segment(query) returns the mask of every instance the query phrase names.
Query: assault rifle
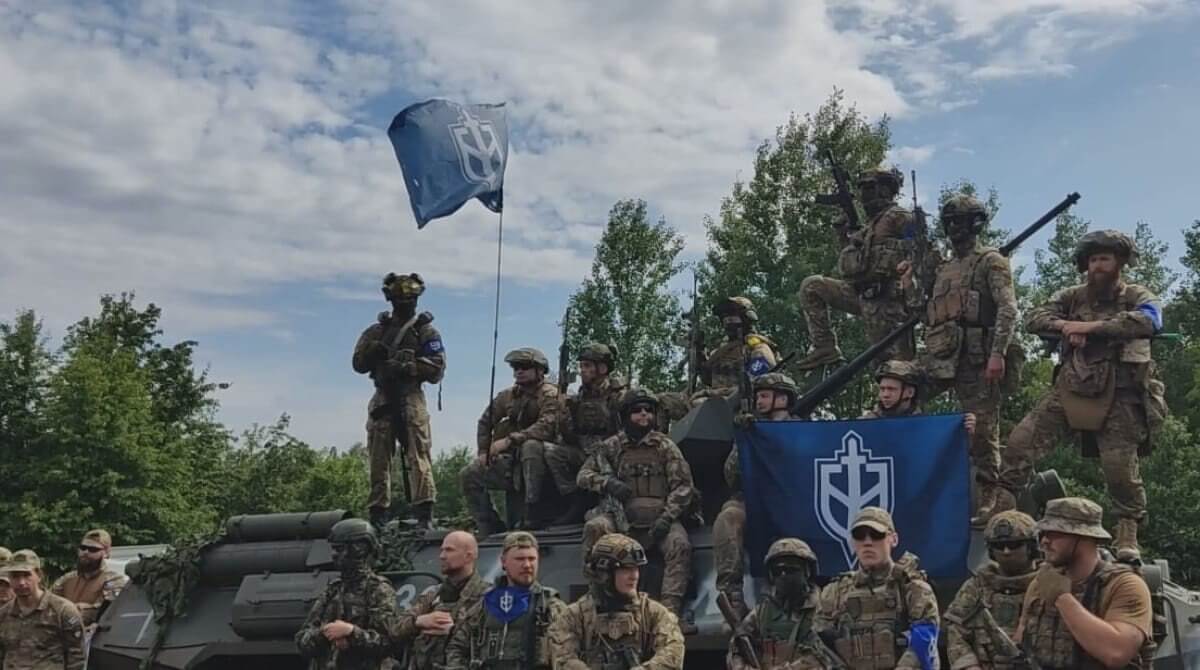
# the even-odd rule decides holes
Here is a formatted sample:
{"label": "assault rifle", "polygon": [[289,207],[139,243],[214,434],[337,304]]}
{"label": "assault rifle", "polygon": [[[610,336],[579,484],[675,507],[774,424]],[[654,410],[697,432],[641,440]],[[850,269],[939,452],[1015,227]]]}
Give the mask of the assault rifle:
{"label": "assault rifle", "polygon": [[1010,660],[1011,667],[1026,670],[1042,670],[1041,665],[1035,659],[1016,644],[994,618],[989,609],[981,600],[962,620],[962,624],[965,625],[977,616],[981,619],[987,632],[988,637],[995,648]]}
{"label": "assault rifle", "polygon": [[[923,309],[913,314],[903,323],[883,338],[873,344],[855,358],[836,370],[799,397],[793,407],[793,413],[801,417],[808,417],[825,401],[836,393],[863,369],[889,348],[895,341],[904,336],[922,320],[924,313]],[[1051,221],[1075,204],[1082,197],[1077,193],[1071,193],[1053,208],[1000,248],[998,252],[1007,257],[1022,243]]]}
{"label": "assault rifle", "polygon": [[744,634],[737,634],[737,630],[740,623],[726,592],[718,592],[716,602],[723,617],[733,632],[733,640],[736,646],[738,654],[745,660],[746,664],[753,668],[762,668],[750,637]]}
{"label": "assault rifle", "polygon": [[688,347],[687,351],[686,370],[687,379],[685,387],[689,401],[696,389],[696,377],[698,372],[700,352],[698,350],[701,346],[700,322],[698,298],[698,278],[693,268],[692,306],[689,318]]}
{"label": "assault rifle", "polygon": [[835,189],[833,193],[825,194],[818,194],[815,198],[816,204],[837,207],[841,209],[846,218],[846,230],[855,230],[861,226],[861,220],[855,202],[853,192],[850,186],[850,176],[843,166],[836,160],[831,150],[827,149],[823,152],[835,183]]}
{"label": "assault rifle", "polygon": [[930,245],[927,214],[919,204],[917,188],[916,171],[911,169],[913,216],[912,229],[907,236],[912,246],[912,259],[914,275],[925,299],[930,298],[936,273],[936,265],[930,263]]}
{"label": "assault rifle", "polygon": [[[408,442],[408,420],[406,406],[402,398],[396,398],[389,394],[386,381],[376,378],[377,387],[384,393],[385,403],[376,408],[375,413],[385,415],[391,424],[393,436],[399,447],[401,477],[406,501],[412,503],[411,486],[406,458],[410,446]],[[411,350],[400,348],[401,341],[414,327],[419,328],[433,320],[433,316],[428,311],[414,315],[404,322],[392,337],[382,343],[387,353],[385,365],[396,363],[403,365],[416,362]],[[371,416],[377,419],[383,416]]]}
{"label": "assault rifle", "polygon": [[571,379],[569,367],[570,363],[570,352],[567,338],[570,315],[570,305],[568,305],[564,314],[562,325],[562,339],[559,350],[557,387],[559,392],[560,397],[565,399]]}

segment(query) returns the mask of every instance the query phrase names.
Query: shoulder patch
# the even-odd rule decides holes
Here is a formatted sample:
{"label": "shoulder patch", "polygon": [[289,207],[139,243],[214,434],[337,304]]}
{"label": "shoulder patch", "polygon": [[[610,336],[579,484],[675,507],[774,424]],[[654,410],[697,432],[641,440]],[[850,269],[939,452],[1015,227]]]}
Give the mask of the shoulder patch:
{"label": "shoulder patch", "polygon": [[751,334],[746,337],[746,345],[753,347],[758,346],[764,342],[764,338],[762,336],[755,334]]}

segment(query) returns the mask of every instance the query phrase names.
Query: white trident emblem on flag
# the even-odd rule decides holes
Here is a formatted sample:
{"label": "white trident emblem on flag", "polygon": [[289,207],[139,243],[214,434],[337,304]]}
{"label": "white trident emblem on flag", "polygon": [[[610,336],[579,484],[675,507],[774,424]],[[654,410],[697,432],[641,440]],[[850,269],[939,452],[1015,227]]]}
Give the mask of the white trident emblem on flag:
{"label": "white trident emblem on flag", "polygon": [[493,190],[498,187],[498,181],[501,176],[505,158],[500,140],[491,121],[481,120],[471,115],[467,110],[462,109],[458,123],[448,125],[459,157],[459,164],[464,178],[470,182],[488,185]]}
{"label": "white trident emblem on flag", "polygon": [[500,609],[507,614],[513,608],[514,600],[512,594],[506,591],[501,596],[499,603]]}
{"label": "white trident emblem on flag", "polygon": [[[817,458],[814,463],[815,483],[814,489],[817,517],[824,531],[840,544],[848,566],[853,567],[857,561],[850,543],[849,524],[862,508],[873,505],[891,512],[893,503],[893,459],[889,457],[873,457],[871,451],[863,446],[863,438],[852,429],[843,436],[841,446],[830,458]],[[844,516],[834,513],[835,502],[845,509]],[[843,490],[835,481],[835,477],[846,484]]]}

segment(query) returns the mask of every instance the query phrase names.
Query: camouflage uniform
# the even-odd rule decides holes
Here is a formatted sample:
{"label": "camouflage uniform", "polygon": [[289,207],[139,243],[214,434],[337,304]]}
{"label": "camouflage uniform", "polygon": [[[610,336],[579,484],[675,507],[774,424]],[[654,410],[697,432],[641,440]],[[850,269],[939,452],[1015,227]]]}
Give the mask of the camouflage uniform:
{"label": "camouflage uniform", "polygon": [[[915,556],[907,555],[901,561],[893,562],[885,570],[869,572],[861,568],[841,574],[822,590],[815,627],[824,639],[833,641],[832,646],[852,670],[904,668],[913,669],[922,667],[916,653],[904,643],[905,637],[916,622],[939,622],[937,600],[923,573],[917,569]],[[852,527],[868,525],[882,532],[895,530],[889,514],[878,508],[863,508]]]}
{"label": "camouflage uniform", "polygon": [[[625,431],[604,441],[596,452],[589,457],[579,472],[577,482],[580,488],[602,495],[611,489],[609,479],[614,479],[631,489],[631,496],[624,504],[623,510],[632,535],[644,544],[657,547],[662,551],[664,562],[661,601],[679,615],[690,574],[691,545],[681,520],[694,502],[695,492],[690,468],[677,446],[664,434],[651,430],[635,442]],[[593,514],[584,526],[583,545],[584,556],[589,555],[594,544],[602,535],[627,530],[618,527],[618,519],[610,512]],[[634,390],[627,394],[622,407],[623,415],[637,400],[657,407],[657,400],[644,391]],[[657,527],[662,533],[657,542],[652,536]]]}
{"label": "camouflage uniform", "polygon": [[[336,523],[330,533],[329,543],[335,548],[335,562],[339,562],[342,577],[332,580],[313,604],[303,625],[295,636],[295,642],[301,655],[309,660],[311,670],[347,669],[351,670],[382,669],[394,650],[391,634],[400,624],[394,588],[389,580],[374,573],[369,566],[369,555],[378,552],[379,546],[371,526],[361,519],[347,519]],[[349,648],[339,650],[322,633],[322,625],[338,620],[353,624],[355,628],[348,638]]]}
{"label": "camouflage uniform", "polygon": [[[746,636],[754,650],[762,670],[780,669],[793,670],[822,670],[838,666],[825,647],[813,627],[819,600],[819,590],[811,581],[801,603],[792,604],[779,587],[774,577],[769,577],[773,583],[772,592],[751,611],[738,627],[730,641],[726,666],[731,670],[745,670],[752,667],[739,649],[738,637]],[[785,538],[774,542],[767,552],[765,560],[769,572],[772,565],[785,559],[800,561],[809,566],[804,580],[810,580],[817,572],[816,556],[806,543],[797,539]]]}
{"label": "camouflage uniform", "polygon": [[907,416],[917,416],[922,414],[920,404],[920,389],[924,379],[918,366],[909,361],[891,360],[885,362],[879,367],[875,378],[877,383],[885,378],[897,379],[906,385],[915,387],[917,390],[910,401],[901,400],[890,408],[886,408],[877,400],[873,406],[861,415],[859,419],[874,419]]}
{"label": "camouflage uniform", "polygon": [[[124,573],[113,571],[102,561],[98,569],[90,575],[82,575],[76,570],[68,572],[55,581],[51,587],[51,592],[75,603],[80,612],[84,625],[88,626],[96,621],[100,608],[106,603],[113,601],[130,580]],[[104,550],[111,548],[111,537],[106,531],[98,529],[86,532],[80,544]]]}
{"label": "camouflage uniform", "polygon": [[[905,239],[914,224],[912,213],[892,202],[879,202],[868,207],[868,219],[861,228],[849,232],[846,245],[839,255],[838,266],[842,279],[816,275],[805,278],[801,283],[799,301],[806,316],[812,352],[796,364],[799,369],[808,369],[839,360],[841,356],[830,322],[829,308],[861,317],[869,341],[878,342],[907,319],[906,296],[900,287],[896,267],[911,256],[910,242]],[[903,179],[898,172],[877,168],[866,172],[859,178],[859,183],[892,184],[897,194]],[[911,360],[915,354],[911,337],[899,339],[888,351],[884,358]]]}
{"label": "camouflage uniform", "polygon": [[448,579],[444,580],[438,589],[424,593],[415,600],[409,609],[399,617],[397,629],[391,634],[397,644],[410,643],[408,670],[440,670],[446,666],[446,649],[450,636],[422,634],[416,623],[418,617],[437,611],[447,612],[455,622],[460,621],[465,613],[477,604],[490,586],[475,572],[457,584]]}
{"label": "camouflage uniform", "polygon": [[[1139,469],[1139,456],[1149,453],[1154,431],[1161,425],[1166,413],[1163,384],[1157,378],[1149,339],[1162,328],[1162,308],[1156,296],[1143,286],[1117,281],[1111,297],[1099,296],[1085,284],[1058,291],[1049,302],[1032,311],[1026,319],[1026,329],[1033,334],[1059,337],[1059,321],[1102,322],[1100,327],[1088,335],[1085,347],[1073,347],[1063,338],[1060,366],[1052,388],[1010,433],[1000,483],[1015,496],[1030,480],[1036,462],[1072,431],[1083,431],[1084,455],[1099,458],[1118,522],[1116,544],[1122,558],[1138,556],[1136,529],[1146,516],[1146,495]],[[1117,254],[1133,260],[1132,241],[1117,231],[1097,231],[1082,238],[1075,259],[1086,270],[1087,257],[1098,250],[1117,248],[1130,250]]]}
{"label": "camouflage uniform", "polygon": [[[1055,605],[1042,600],[1038,582],[1049,567],[1044,563],[1027,590],[1018,638],[1022,648],[1043,668],[1076,668],[1090,670],[1108,667],[1087,654],[1074,638]],[[1137,611],[1136,622],[1122,617],[1122,621],[1133,625],[1141,631],[1144,641],[1138,653],[1123,667],[1148,670],[1152,665],[1155,647],[1151,636],[1152,612],[1149,588],[1130,566],[1101,559],[1090,577],[1071,587],[1071,593],[1085,608],[1100,618],[1110,622],[1113,612],[1100,610],[1106,603],[1111,604],[1111,590],[1121,590],[1134,601],[1125,613]],[[1103,510],[1095,502],[1082,498],[1060,498],[1049,502],[1044,515],[1037,525],[1038,532],[1052,531],[1090,538],[1103,542],[1112,538],[1101,524]]]}
{"label": "camouflage uniform", "polygon": [[[744,536],[746,513],[740,473],[739,449],[736,442],[724,462],[724,476],[731,493],[730,498],[722,506],[713,524],[712,537],[717,590],[727,595],[733,608],[741,615],[745,613],[744,592]],[[794,403],[799,391],[794,381],[784,373],[769,373],[756,379],[753,386],[755,393],[761,390],[771,390],[783,393],[789,397],[789,405]],[[772,420],[761,416],[758,420]]]}
{"label": "camouflage uniform", "polygon": [[[932,397],[953,387],[961,409],[976,416],[977,425],[971,440],[970,455],[980,489],[978,522],[986,519],[994,507],[1000,460],[999,420],[1003,388],[1016,388],[1024,355],[1013,337],[1018,315],[1012,275],[1008,259],[996,250],[979,246],[977,236],[987,222],[986,207],[975,197],[959,195],[946,200],[941,211],[941,220],[948,235],[954,237],[955,256],[939,268],[925,310],[925,355],[922,361]],[[990,382],[983,377],[991,355],[1004,357],[1007,364],[1003,384]],[[910,309],[920,310],[920,304],[911,304]]]}
{"label": "camouflage uniform", "polygon": [[[73,602],[44,590],[34,609],[24,611],[15,598],[0,607],[0,670],[82,670],[84,665],[83,642],[84,631],[79,611]],[[24,550],[16,553],[5,565],[5,574],[16,572],[41,572],[41,561],[32,551]]]}
{"label": "camouflage uniform", "polygon": [[[433,316],[428,312],[408,315],[384,312],[379,315],[378,322],[367,328],[357,341],[352,359],[353,370],[361,374],[369,374],[375,383],[375,392],[368,403],[367,445],[370,462],[370,490],[368,509],[384,511],[388,509],[391,499],[391,470],[398,439],[393,421],[401,408],[404,424],[403,451],[412,499],[410,503],[430,511],[436,494],[431,461],[431,435],[429,417],[422,383],[440,383],[445,371],[446,355],[440,332],[432,326]],[[399,277],[390,273],[384,280],[384,295],[391,295],[392,287],[413,286],[413,278],[420,282],[418,275]],[[419,295],[425,285],[421,281],[419,290],[413,289]]]}
{"label": "camouflage uniform", "polygon": [[[558,388],[544,379],[540,383],[527,387],[516,384],[500,392],[480,417],[477,427],[477,449],[480,454],[486,454],[494,440],[505,438],[510,440],[510,447],[483,467],[475,460],[462,470],[460,478],[469,508],[479,527],[492,532],[503,527],[487,493],[488,488],[512,492],[524,490],[527,518],[538,516],[542,511],[535,507],[541,500],[541,488],[548,470],[547,464],[570,459],[562,458],[554,452],[572,449],[556,444],[561,406]],[[527,348],[511,351],[504,360],[511,364],[534,362],[548,372],[548,362],[543,354],[536,349]]]}
{"label": "camouflage uniform", "polygon": [[593,547],[589,559],[589,592],[570,606],[552,623],[549,633],[552,644],[554,667],[558,670],[611,670],[637,667],[647,670],[682,670],[685,648],[684,639],[675,615],[644,593],[636,593],[630,600],[617,594],[611,583],[616,567],[645,565],[647,561],[642,547],[634,540],[623,535],[609,534],[599,539]]}
{"label": "camouflage uniform", "polygon": [[[562,616],[566,607],[555,590],[535,582],[527,589],[517,589],[529,593],[528,607],[512,612],[513,602],[511,595],[505,603],[504,594],[518,588],[510,585],[507,577],[501,576],[476,604],[465,610],[462,618],[455,627],[446,650],[446,670],[549,670],[552,666],[551,637],[547,634],[551,623]],[[536,539],[528,533],[514,532],[505,537],[505,551],[516,546],[537,547]]]}
{"label": "camouflage uniform", "polygon": [[705,357],[701,367],[701,375],[708,383],[708,387],[693,394],[693,402],[710,397],[727,397],[738,391],[744,374],[751,380],[771,370],[779,362],[774,343],[764,335],[752,331],[757,319],[757,313],[751,301],[743,297],[734,297],[718,303],[714,311],[719,317],[740,316],[747,334],[736,339],[728,338]]}
{"label": "camouflage uniform", "polygon": [[[1010,640],[1016,633],[1027,588],[1035,576],[1034,563],[1031,559],[1028,573],[1009,575],[1002,573],[997,563],[991,561],[963,584],[945,614],[947,643],[947,654],[951,664],[951,670],[962,670],[975,666],[1005,670],[1022,668],[1017,659],[1007,655],[995,641],[997,635],[983,614],[985,609]],[[994,515],[983,532],[987,543],[1025,541],[1031,558],[1037,550],[1037,539],[1034,519],[1021,512],[1010,510]]]}
{"label": "camouflage uniform", "polygon": [[13,596],[9,579],[4,571],[5,567],[12,558],[12,552],[4,547],[0,546],[0,581],[3,585],[4,590],[0,594],[0,607],[7,603]]}

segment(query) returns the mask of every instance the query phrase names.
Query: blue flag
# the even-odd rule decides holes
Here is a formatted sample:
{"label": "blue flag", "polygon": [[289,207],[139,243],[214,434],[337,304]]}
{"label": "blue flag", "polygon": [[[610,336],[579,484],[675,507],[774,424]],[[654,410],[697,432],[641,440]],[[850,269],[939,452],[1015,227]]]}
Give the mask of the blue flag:
{"label": "blue flag", "polygon": [[900,541],[896,555],[909,550],[921,557],[921,567],[935,577],[965,577],[970,536],[970,496],[967,439],[961,414],[846,421],[798,421],[756,422],[750,430],[736,433],[747,510],[746,543],[753,574],[762,575],[762,559],[771,543],[782,537],[797,537],[807,542],[818,555],[820,574],[830,576],[856,567],[849,535],[849,524],[860,509],[867,506],[880,506],[893,514]]}
{"label": "blue flag", "polygon": [[431,220],[452,214],[472,198],[478,198],[489,210],[501,212],[503,179],[508,155],[508,131],[504,104],[462,105],[445,100],[435,99],[409,106],[396,115],[388,130],[388,135],[402,169],[412,208],[420,229]]}

